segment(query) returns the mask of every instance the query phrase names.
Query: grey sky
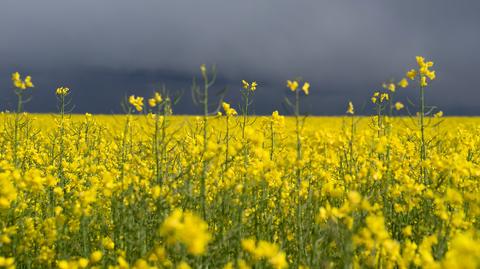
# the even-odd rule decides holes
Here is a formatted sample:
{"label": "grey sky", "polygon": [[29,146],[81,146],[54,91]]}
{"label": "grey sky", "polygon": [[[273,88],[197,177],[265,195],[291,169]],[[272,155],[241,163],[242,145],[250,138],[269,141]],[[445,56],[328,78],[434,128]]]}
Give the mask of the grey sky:
{"label": "grey sky", "polygon": [[[200,63],[217,64],[220,77],[219,86],[229,85],[228,99],[233,103],[237,102],[240,79],[257,80],[260,85],[256,96],[255,112],[267,113],[280,108],[285,92],[285,79],[301,76],[312,83],[311,94],[306,100],[307,110],[314,114],[338,114],[344,112],[346,104],[350,99],[360,106],[367,101],[372,91],[379,88],[382,82],[391,78],[401,78],[407,69],[415,65],[415,55],[423,55],[434,60],[438,78],[428,91],[427,100],[438,105],[448,114],[480,114],[476,84],[480,61],[478,50],[480,46],[480,5],[479,1],[423,0],[390,1],[384,0],[338,0],[322,1],[247,0],[239,1],[212,0],[168,1],[84,0],[80,1],[50,0],[35,1],[3,0],[0,4],[0,110],[11,109],[14,103],[9,80],[11,72],[31,73],[36,86],[33,101],[26,106],[31,111],[55,111],[54,90],[57,86],[68,86],[72,89],[76,112],[120,112],[120,99],[126,94],[148,94],[164,82],[171,91],[183,89],[186,93],[175,110],[179,113],[194,113],[199,110],[191,105],[189,90],[192,76],[197,75]],[[415,90],[409,87],[401,96],[415,97]]]}

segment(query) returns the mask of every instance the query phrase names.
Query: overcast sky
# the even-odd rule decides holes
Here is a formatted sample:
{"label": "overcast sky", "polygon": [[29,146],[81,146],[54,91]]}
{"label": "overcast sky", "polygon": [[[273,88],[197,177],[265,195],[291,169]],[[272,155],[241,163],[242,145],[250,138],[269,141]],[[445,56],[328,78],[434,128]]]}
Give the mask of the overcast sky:
{"label": "overcast sky", "polygon": [[[9,75],[15,71],[32,75],[35,86],[32,100],[26,109],[33,112],[47,112],[56,110],[54,90],[59,86],[71,87],[75,112],[114,113],[121,111],[120,101],[127,94],[147,95],[164,83],[171,92],[185,92],[182,98],[173,111],[180,114],[200,112],[191,102],[190,86],[193,76],[199,75],[199,64],[217,64],[219,77],[218,88],[228,86],[227,100],[237,104],[241,79],[258,81],[254,110],[259,114],[265,114],[277,109],[282,110],[282,100],[286,93],[285,80],[299,76],[311,82],[311,95],[305,99],[305,106],[309,113],[321,115],[343,114],[349,99],[360,107],[367,102],[372,92],[380,88],[383,81],[401,78],[408,69],[415,66],[415,55],[423,55],[434,61],[438,79],[432,83],[427,93],[427,103],[437,105],[448,115],[465,115],[480,114],[480,94],[477,87],[480,68],[480,2],[473,0],[454,1],[450,0],[311,0],[244,0],[240,1],[212,0],[169,1],[151,0],[84,0],[80,1],[50,0],[1,0],[0,5],[0,110],[13,109],[15,102]],[[416,88],[409,88],[401,91],[399,98],[416,98]]]}

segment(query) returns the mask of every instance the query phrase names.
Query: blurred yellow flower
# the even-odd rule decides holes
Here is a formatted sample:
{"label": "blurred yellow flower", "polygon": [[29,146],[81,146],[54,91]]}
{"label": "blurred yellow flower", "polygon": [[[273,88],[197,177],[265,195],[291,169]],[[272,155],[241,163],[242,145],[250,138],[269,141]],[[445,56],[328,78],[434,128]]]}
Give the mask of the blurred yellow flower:
{"label": "blurred yellow flower", "polygon": [[402,88],[406,88],[409,84],[407,79],[406,78],[402,78],[404,79],[400,80],[400,82],[398,82],[398,85]]}
{"label": "blurred yellow flower", "polygon": [[231,108],[230,104],[226,103],[227,102],[222,102],[222,107],[224,111],[226,116],[233,116],[237,115],[237,111],[235,109]]}
{"label": "blurred yellow flower", "polygon": [[310,83],[306,82],[305,82],[302,88],[302,89],[307,96],[309,93]]}
{"label": "blurred yellow flower", "polygon": [[188,252],[194,255],[200,255],[205,253],[207,245],[211,239],[211,235],[208,231],[208,225],[200,218],[188,211],[185,212],[180,209],[175,209],[164,221],[159,231],[160,235],[166,237],[168,243],[172,244],[178,242],[183,243],[187,248]]}
{"label": "blurred yellow flower", "polygon": [[245,89],[248,89],[250,85],[246,80],[242,80],[242,82],[243,86],[241,86]]}
{"label": "blurred yellow flower", "polygon": [[90,256],[90,260],[92,263],[96,263],[99,262],[102,258],[103,257],[103,253],[100,251],[99,250],[92,252]]}
{"label": "blurred yellow flower", "polygon": [[22,90],[26,90],[25,89],[34,87],[33,82],[32,84],[31,78],[30,76],[26,76],[25,80],[22,80],[20,74],[17,72],[16,72],[12,74],[11,79],[14,87]]}
{"label": "blurred yellow flower", "polygon": [[251,84],[250,90],[251,89],[253,91],[255,91],[257,86],[258,85],[256,81],[253,81]]}
{"label": "blurred yellow flower", "polygon": [[248,90],[255,91],[258,85],[256,81],[254,81],[250,83],[245,80],[242,80],[242,85],[243,89]]}
{"label": "blurred yellow flower", "polygon": [[420,86],[422,87],[426,87],[428,84],[425,76],[421,76]]}
{"label": "blurred yellow flower", "polygon": [[287,86],[291,91],[295,91],[298,87],[298,82],[296,81],[287,80]]}
{"label": "blurred yellow flower", "polygon": [[137,111],[140,112],[143,110],[143,104],[144,98],[139,96],[140,97],[135,97],[135,95],[131,95],[129,98],[129,103],[133,106],[134,106]]}
{"label": "blurred yellow flower", "polygon": [[348,104],[347,110],[346,113],[349,114],[353,115],[354,113],[354,107],[352,102],[350,101]]}
{"label": "blurred yellow flower", "polygon": [[56,89],[56,95],[60,96],[64,96],[68,94],[69,94],[70,90],[69,88],[65,87],[60,87]]}
{"label": "blurred yellow flower", "polygon": [[395,108],[397,111],[403,109],[404,107],[404,105],[400,102],[396,102],[394,106],[395,106]]}
{"label": "blurred yellow flower", "polygon": [[406,76],[412,80],[414,80],[417,74],[417,71],[414,69],[412,69],[406,73]]}

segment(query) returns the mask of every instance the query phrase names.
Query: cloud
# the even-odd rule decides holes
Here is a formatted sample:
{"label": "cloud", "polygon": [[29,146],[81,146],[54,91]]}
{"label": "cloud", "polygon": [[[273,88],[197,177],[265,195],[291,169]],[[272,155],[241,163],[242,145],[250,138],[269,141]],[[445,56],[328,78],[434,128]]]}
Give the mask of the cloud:
{"label": "cloud", "polygon": [[[228,98],[238,102],[239,79],[256,80],[260,83],[256,106],[257,113],[266,113],[280,106],[284,93],[284,80],[301,75],[312,83],[311,114],[343,113],[345,104],[350,98],[360,104],[386,80],[402,77],[405,70],[415,64],[414,57],[419,53],[435,60],[438,78],[427,97],[435,101],[449,113],[470,113],[478,107],[474,101],[478,95],[472,86],[477,82],[475,72],[480,66],[480,57],[476,51],[480,44],[480,35],[476,27],[480,22],[477,14],[480,4],[475,1],[388,1],[374,0],[316,1],[256,0],[234,1],[207,0],[161,1],[92,0],[76,1],[47,0],[33,1],[5,0],[0,5],[0,34],[4,42],[0,42],[0,87],[8,88],[9,73],[14,70],[36,74],[38,89],[30,106],[33,111],[48,111],[55,110],[49,92],[60,83],[70,86],[77,94],[75,101],[78,112],[118,112],[118,101],[126,92],[147,93],[164,82],[174,90],[181,88],[186,91],[200,63],[217,64],[223,82],[232,88]],[[178,107],[178,112],[195,113],[187,93]],[[3,101],[14,98],[3,91],[0,95]],[[93,102],[91,95],[99,96]]]}

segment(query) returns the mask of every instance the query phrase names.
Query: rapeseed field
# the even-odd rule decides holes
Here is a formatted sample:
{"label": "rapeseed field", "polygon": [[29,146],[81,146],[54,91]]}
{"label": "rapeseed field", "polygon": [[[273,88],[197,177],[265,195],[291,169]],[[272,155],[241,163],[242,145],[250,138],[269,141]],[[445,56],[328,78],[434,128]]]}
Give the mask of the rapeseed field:
{"label": "rapeseed field", "polygon": [[[261,87],[255,82],[243,81],[238,84],[243,97],[241,104],[229,104],[226,99],[214,100],[210,91],[215,81],[215,71],[201,65],[201,77],[192,87],[193,98],[203,111],[202,116],[174,116],[175,102],[165,91],[156,92],[150,97],[129,96],[124,103],[125,115],[69,115],[70,90],[63,86],[56,90],[59,111],[55,115],[23,113],[34,86],[31,77],[13,73],[12,81],[18,100],[17,111],[0,114],[0,268],[327,268],[480,268],[480,118],[444,118],[441,111],[427,105],[425,92],[431,93],[430,82],[436,79],[432,62],[418,56],[416,66],[397,82],[390,81],[372,93],[370,101],[375,108],[372,116],[357,116],[354,103],[346,103],[343,117],[306,117],[301,110],[302,101],[316,87],[299,79],[287,80],[287,102],[293,116],[281,116],[277,110],[269,116],[250,115],[252,101]],[[419,93],[415,106],[395,99],[395,92],[402,90]],[[395,112],[409,110],[409,116],[395,117]]]}

